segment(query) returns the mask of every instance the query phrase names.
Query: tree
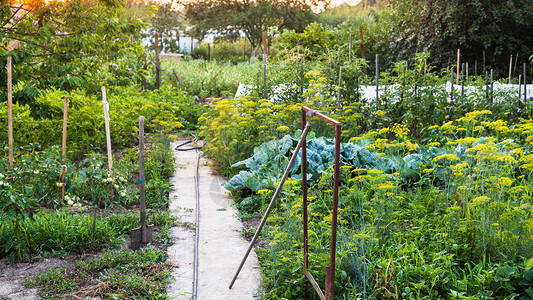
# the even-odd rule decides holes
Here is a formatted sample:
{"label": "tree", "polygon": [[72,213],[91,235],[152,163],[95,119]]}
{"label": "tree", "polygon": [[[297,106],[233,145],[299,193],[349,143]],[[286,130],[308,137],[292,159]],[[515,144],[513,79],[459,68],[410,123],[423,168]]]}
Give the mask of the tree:
{"label": "tree", "polygon": [[[179,52],[179,29],[184,29],[184,24],[185,22],[179,12],[175,8],[175,0],[171,0],[166,2],[153,1],[149,0],[126,0],[126,14],[140,18],[149,18],[150,25],[147,31],[142,34],[143,39],[149,37],[153,41],[154,34],[158,33],[160,37],[160,50],[167,52]],[[154,47],[153,43],[147,47],[153,51]]]}
{"label": "tree", "polygon": [[[144,49],[130,37],[139,34],[146,23],[139,18],[128,18],[123,15],[123,4],[110,0],[98,0],[54,1],[47,3],[41,0],[19,4],[12,0],[1,0],[0,5],[0,17],[2,24],[0,31],[0,56],[4,66],[8,55],[13,58],[13,81],[15,86],[14,101],[32,106],[35,116],[45,116],[51,112],[34,103],[33,99],[40,89],[53,87],[64,90],[85,89],[89,92],[97,92],[101,85],[129,85],[139,80],[142,75],[141,69],[141,60],[144,56]],[[5,72],[0,72],[2,100],[6,99],[6,80]],[[9,50],[8,45],[18,42],[18,47]]]}
{"label": "tree", "polygon": [[501,70],[508,66],[510,54],[518,53],[521,58],[526,59],[533,53],[533,36],[529,33],[533,32],[533,1],[491,0],[424,0],[420,1],[394,0],[392,4],[395,11],[407,18],[412,18],[409,31],[417,38],[404,46],[411,47],[413,51],[423,51],[431,53],[431,59],[440,67],[446,66],[450,58],[454,58],[457,49],[461,49],[462,61],[482,61],[484,50],[486,53],[487,65]]}
{"label": "tree", "polygon": [[215,31],[221,34],[230,35],[234,35],[243,32],[250,43],[253,49],[260,47],[262,38],[262,33],[273,30],[280,31],[287,29],[292,29],[298,32],[302,32],[308,24],[317,19],[313,10],[322,5],[327,5],[329,1],[323,0],[300,1],[295,0],[199,0],[197,1],[190,1],[183,4],[185,15],[193,27],[191,33],[195,36],[201,38],[209,31]]}

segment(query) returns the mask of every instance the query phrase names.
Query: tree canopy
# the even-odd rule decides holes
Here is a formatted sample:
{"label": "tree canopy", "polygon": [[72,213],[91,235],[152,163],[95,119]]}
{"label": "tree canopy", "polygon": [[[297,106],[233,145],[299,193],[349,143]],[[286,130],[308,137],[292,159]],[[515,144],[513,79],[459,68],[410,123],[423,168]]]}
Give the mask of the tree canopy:
{"label": "tree canopy", "polygon": [[[37,1],[19,4],[11,0],[4,0],[0,5],[0,18],[3,25],[0,29],[0,56],[4,66],[8,55],[12,57],[13,67],[14,101],[34,105],[33,98],[39,89],[53,87],[64,90],[81,89],[96,91],[102,85],[127,85],[138,80],[141,59],[144,57],[144,49],[131,37],[139,34],[146,24],[143,20],[136,18],[128,18],[123,15],[123,4],[112,0],[98,0],[53,1],[48,3]],[[6,72],[1,72],[0,79],[3,83],[0,88],[3,93],[2,97],[5,102]],[[38,108],[34,111],[38,114],[47,114]]]}
{"label": "tree canopy", "polygon": [[504,69],[509,61],[509,56],[518,54],[525,60],[533,51],[533,36],[529,33],[533,32],[533,1],[491,0],[423,0],[419,1],[393,0],[392,6],[402,22],[409,21],[409,35],[415,37],[407,43],[403,43],[401,47],[410,48],[411,52],[422,51],[430,52],[433,62],[442,67],[446,65],[457,49],[461,49],[463,61],[482,62],[484,50],[486,52],[486,64]]}
{"label": "tree canopy", "polygon": [[197,1],[190,1],[183,3],[185,15],[193,27],[191,32],[194,36],[203,37],[208,31],[212,30],[227,35],[237,35],[242,31],[251,44],[254,49],[261,44],[262,32],[274,30],[280,31],[284,29],[292,29],[298,32],[302,32],[308,24],[318,18],[313,10],[322,5],[326,5],[329,1],[325,0],[300,1],[295,0],[201,0]]}

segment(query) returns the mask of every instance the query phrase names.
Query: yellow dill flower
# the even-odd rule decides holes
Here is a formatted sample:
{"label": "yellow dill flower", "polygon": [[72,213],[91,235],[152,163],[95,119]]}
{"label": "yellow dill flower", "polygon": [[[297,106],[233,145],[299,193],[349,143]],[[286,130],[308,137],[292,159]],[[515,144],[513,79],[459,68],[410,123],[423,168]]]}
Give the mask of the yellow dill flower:
{"label": "yellow dill flower", "polygon": [[484,196],[479,196],[471,200],[472,205],[477,206],[484,204],[484,203],[489,201],[491,199],[487,196],[486,196],[482,195]]}
{"label": "yellow dill flower", "polygon": [[258,190],[257,193],[258,194],[262,194],[260,195],[265,194],[271,192],[271,190],[269,189],[260,189],[262,190]]}
{"label": "yellow dill flower", "polygon": [[410,140],[408,140],[404,142],[404,144],[408,151],[415,151],[418,147],[418,145],[409,141]]}
{"label": "yellow dill flower", "polygon": [[442,144],[439,142],[432,142],[427,145],[429,147],[438,147]]}
{"label": "yellow dill flower", "polygon": [[383,174],[383,171],[376,169],[370,169],[368,170],[367,171],[368,175],[379,175]]}
{"label": "yellow dill flower", "polygon": [[288,131],[289,129],[289,127],[282,125],[278,127],[277,126],[277,131],[282,132]]}
{"label": "yellow dill flower", "polygon": [[474,143],[479,141],[479,139],[477,138],[471,137],[468,137],[459,139],[456,140],[457,144],[461,144],[470,145]]}
{"label": "yellow dill flower", "polygon": [[385,148],[385,144],[386,144],[388,140],[386,139],[377,139],[374,143],[375,147],[377,147],[379,149],[383,149]]}
{"label": "yellow dill flower", "polygon": [[486,126],[491,129],[500,132],[507,132],[509,129],[507,125],[507,121],[500,120],[496,120],[496,121],[489,123]]}
{"label": "yellow dill flower", "polygon": [[379,135],[384,134],[389,132],[391,130],[387,127],[380,129],[378,132]]}
{"label": "yellow dill flower", "polygon": [[381,117],[385,115],[386,113],[386,112],[381,110],[377,110],[375,113],[376,116]]}
{"label": "yellow dill flower", "polygon": [[454,211],[458,211],[462,209],[460,206],[451,206],[447,208],[447,210],[452,212]]}
{"label": "yellow dill flower", "polygon": [[403,125],[395,123],[393,126],[392,130],[396,135],[397,136],[401,137],[402,136],[406,136],[409,132],[409,130],[406,125]]}
{"label": "yellow dill flower", "polygon": [[453,162],[461,160],[455,155],[453,154],[444,154],[439,156],[438,156],[434,158],[433,159],[434,162],[437,162],[442,160],[447,161]]}
{"label": "yellow dill flower", "polygon": [[493,188],[498,189],[502,187],[508,187],[512,185],[514,181],[514,179],[507,177],[503,176],[499,177],[495,176],[490,176],[487,180],[488,183],[494,183],[495,187]]}
{"label": "yellow dill flower", "polygon": [[529,189],[529,187],[525,186],[516,186],[509,189],[509,193],[513,193],[514,194],[527,192]]}
{"label": "yellow dill flower", "polygon": [[456,126],[452,125],[453,121],[451,121],[442,125],[440,128],[444,133],[449,134],[454,132],[456,128]]}
{"label": "yellow dill flower", "polygon": [[439,128],[439,125],[431,125],[433,126],[429,126],[428,129],[429,130],[431,130]]}

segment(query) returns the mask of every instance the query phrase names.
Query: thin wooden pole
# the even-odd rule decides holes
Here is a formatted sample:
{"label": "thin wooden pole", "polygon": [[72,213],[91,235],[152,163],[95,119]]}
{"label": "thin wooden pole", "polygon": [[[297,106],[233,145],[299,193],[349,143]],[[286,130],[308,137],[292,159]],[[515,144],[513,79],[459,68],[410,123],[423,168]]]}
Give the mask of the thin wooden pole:
{"label": "thin wooden pole", "polygon": [[106,89],[105,86],[102,86],[102,100],[104,112],[105,123],[106,137],[107,149],[108,163],[108,167],[109,177],[112,179],[110,191],[112,198],[114,194],[114,192],[113,166],[112,151],[111,145],[110,126],[109,108],[109,104],[107,101],[106,93]]}
{"label": "thin wooden pole", "polygon": [[486,93],[486,102],[489,102],[489,76],[488,72],[485,72],[485,77]]}
{"label": "thin wooden pole", "polygon": [[12,60],[11,56],[7,56],[7,63],[6,67],[7,71],[7,81],[8,103],[8,131],[9,161],[10,169],[13,169],[14,160],[13,155],[13,124],[12,109],[13,111],[12,104]]}
{"label": "thin wooden pole", "polygon": [[465,63],[462,63],[461,78],[461,97],[464,98],[464,94],[465,80]]}
{"label": "thin wooden pole", "polygon": [[527,73],[527,66],[525,62],[524,64],[524,103],[528,103],[526,102],[527,100],[527,76],[526,71]]}
{"label": "thin wooden pole", "polygon": [[520,113],[521,109],[521,85],[522,75],[519,75],[518,80],[518,110]]}
{"label": "thin wooden pole", "polygon": [[379,96],[379,54],[376,54],[376,105],[378,109],[380,107]]}
{"label": "thin wooden pole", "polygon": [[493,103],[494,95],[493,90],[494,92],[493,85],[493,69],[491,69],[490,72],[490,103]]}
{"label": "thin wooden pole", "polygon": [[513,61],[513,56],[511,53],[510,58],[509,68],[508,79],[508,84],[512,83],[511,82],[512,67]]}
{"label": "thin wooden pole", "polygon": [[486,74],[487,74],[486,69],[486,53],[487,52],[483,51],[483,73]]}
{"label": "thin wooden pole", "polygon": [[67,131],[68,109],[68,96],[64,96],[64,112],[63,116],[62,149],[62,167],[61,184],[62,182],[61,191],[61,199],[63,200],[65,196],[65,177],[67,169],[66,168],[66,155]]}
{"label": "thin wooden pole", "polygon": [[264,81],[264,85],[263,98],[266,99],[267,97],[267,87],[266,83],[267,77],[267,51],[266,53],[267,45],[266,32],[263,32],[262,34],[263,46],[263,69]]}
{"label": "thin wooden pole", "polygon": [[340,66],[339,75],[338,93],[337,102],[337,107],[340,108],[341,104],[341,98],[342,92],[341,94],[342,86],[342,66]]}
{"label": "thin wooden pole", "polygon": [[[457,49],[457,69],[456,73],[457,75],[460,74],[460,49]],[[456,84],[459,85],[459,76],[457,76],[456,80]]]}
{"label": "thin wooden pole", "polygon": [[145,184],[144,151],[144,117],[140,115],[139,120],[139,178],[140,200],[140,208],[141,242],[146,243],[148,242],[146,224],[146,215],[145,192]]}
{"label": "thin wooden pole", "polygon": [[468,80],[469,76],[469,64],[470,63],[466,62],[466,80]]}

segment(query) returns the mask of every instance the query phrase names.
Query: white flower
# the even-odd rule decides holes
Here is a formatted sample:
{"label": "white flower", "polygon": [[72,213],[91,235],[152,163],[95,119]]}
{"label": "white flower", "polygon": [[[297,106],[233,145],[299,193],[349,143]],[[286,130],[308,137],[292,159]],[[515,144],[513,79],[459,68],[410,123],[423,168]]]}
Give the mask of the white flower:
{"label": "white flower", "polygon": [[119,185],[118,184],[114,184],[114,188],[118,190],[119,189]]}
{"label": "white flower", "polygon": [[71,206],[75,203],[71,200],[68,200],[67,203],[67,205]]}
{"label": "white flower", "polygon": [[0,173],[0,179],[1,179],[5,178],[4,174]]}
{"label": "white flower", "polygon": [[126,191],[125,193],[124,191],[119,194],[123,197],[127,196],[126,195]]}
{"label": "white flower", "polygon": [[119,177],[119,179],[122,183],[123,182],[125,181],[124,177],[120,176],[122,177]]}
{"label": "white flower", "polygon": [[34,174],[38,174],[41,172],[37,169],[33,171]]}
{"label": "white flower", "polygon": [[57,182],[56,185],[58,187],[63,187],[64,184],[60,182]]}

